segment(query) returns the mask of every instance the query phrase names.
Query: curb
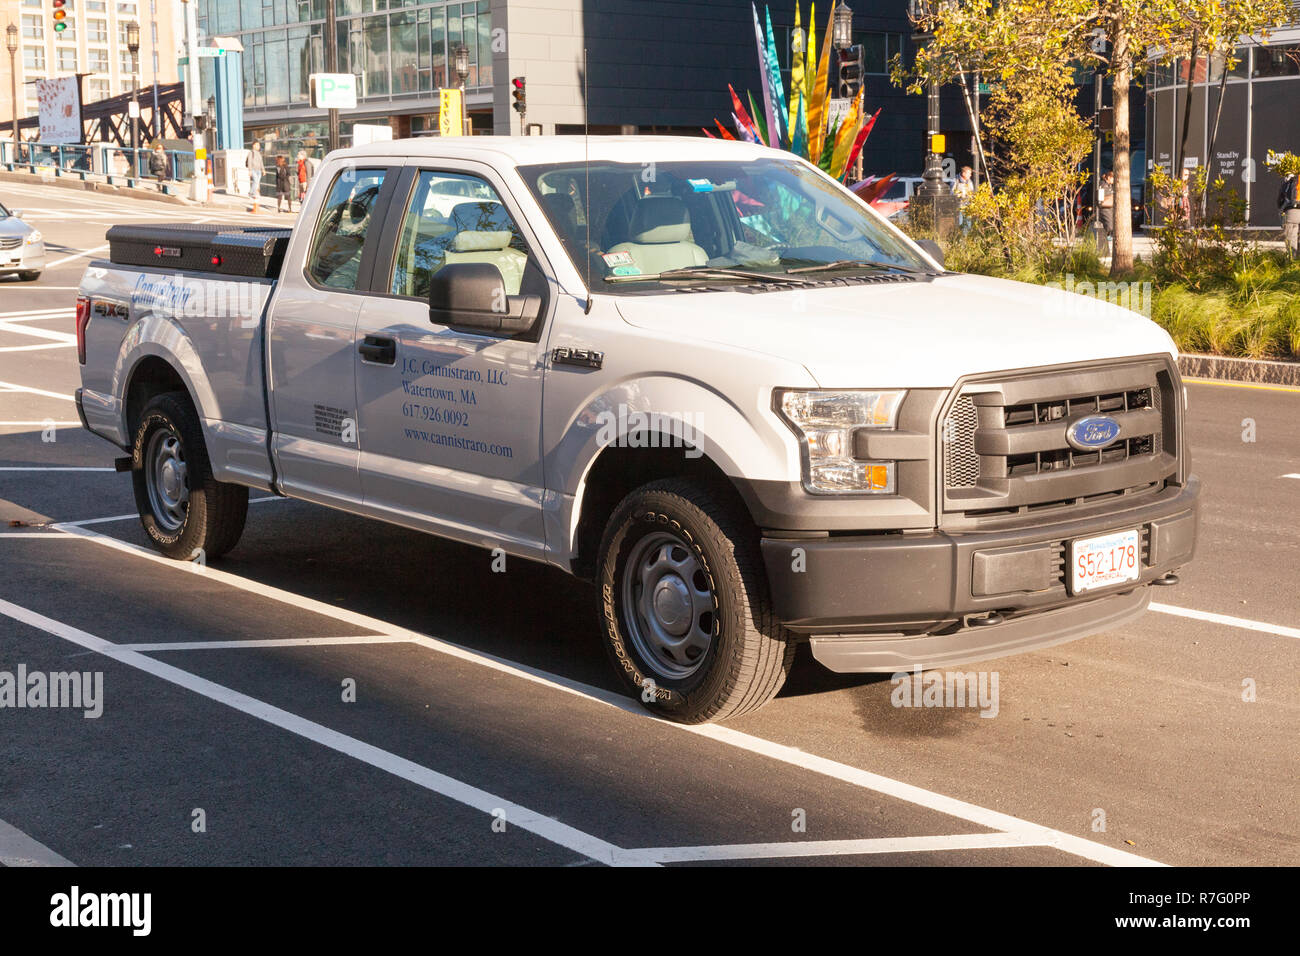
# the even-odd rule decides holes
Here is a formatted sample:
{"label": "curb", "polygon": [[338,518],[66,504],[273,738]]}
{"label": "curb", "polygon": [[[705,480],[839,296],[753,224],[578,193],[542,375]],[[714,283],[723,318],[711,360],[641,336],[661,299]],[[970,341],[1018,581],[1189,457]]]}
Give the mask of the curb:
{"label": "curb", "polygon": [[1222,356],[1195,354],[1180,354],[1178,361],[1180,373],[1185,378],[1212,379],[1296,387],[1300,387],[1300,363],[1247,359]]}

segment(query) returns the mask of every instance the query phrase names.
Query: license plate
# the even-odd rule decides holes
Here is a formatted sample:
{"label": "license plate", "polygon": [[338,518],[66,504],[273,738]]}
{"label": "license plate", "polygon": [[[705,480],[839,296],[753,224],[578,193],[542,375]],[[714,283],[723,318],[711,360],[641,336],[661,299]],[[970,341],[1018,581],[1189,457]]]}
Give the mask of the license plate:
{"label": "license plate", "polygon": [[1074,540],[1071,545],[1071,591],[1076,594],[1090,590],[1138,580],[1140,572],[1140,534],[1138,530],[1128,530],[1095,537]]}

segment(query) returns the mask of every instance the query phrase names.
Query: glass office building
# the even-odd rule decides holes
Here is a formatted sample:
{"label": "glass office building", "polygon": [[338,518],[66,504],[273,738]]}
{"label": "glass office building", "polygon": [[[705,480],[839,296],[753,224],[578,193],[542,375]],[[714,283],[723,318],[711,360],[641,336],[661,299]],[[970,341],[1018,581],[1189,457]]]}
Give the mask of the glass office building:
{"label": "glass office building", "polygon": [[[1148,170],[1158,164],[1173,173],[1186,132],[1183,167],[1206,167],[1210,182],[1220,177],[1249,204],[1249,225],[1276,229],[1279,225],[1276,202],[1281,180],[1264,166],[1269,150],[1300,152],[1300,27],[1293,26],[1274,31],[1265,44],[1258,38],[1244,38],[1236,48],[1237,65],[1229,69],[1225,80],[1223,62],[1201,58],[1194,64],[1186,57],[1167,65],[1154,65],[1148,70],[1147,123]],[[1187,111],[1189,75],[1193,85],[1190,115]],[[1184,129],[1184,115],[1190,116]]]}
{"label": "glass office building", "polygon": [[[463,43],[469,51],[470,70],[465,82],[466,100],[477,132],[492,132],[492,21],[489,0],[456,0],[432,3],[397,0],[335,0],[337,71],[357,76],[358,108],[342,118],[343,145],[350,143],[352,126],[358,122],[392,125],[396,136],[416,135],[436,127],[438,88],[459,83],[450,64],[456,48]],[[242,64],[246,140],[301,141],[309,147],[325,142],[326,124],[323,112],[309,107],[309,74],[325,71],[326,0],[198,0],[199,35],[237,38],[243,47]],[[204,63],[203,88],[211,89],[210,63]]]}

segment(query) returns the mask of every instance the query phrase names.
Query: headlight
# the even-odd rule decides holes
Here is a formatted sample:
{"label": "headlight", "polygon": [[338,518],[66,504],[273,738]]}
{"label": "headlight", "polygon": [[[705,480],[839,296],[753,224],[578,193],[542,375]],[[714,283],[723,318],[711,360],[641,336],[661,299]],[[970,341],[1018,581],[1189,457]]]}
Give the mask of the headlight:
{"label": "headlight", "polygon": [[25,243],[30,245],[42,241],[42,234],[37,230],[33,230],[26,238]]}
{"label": "headlight", "polygon": [[776,408],[798,435],[802,446],[802,478],[804,489],[813,494],[894,494],[896,485],[896,462],[859,460],[854,457],[855,432],[860,429],[893,429],[905,391],[827,391],[777,390]]}

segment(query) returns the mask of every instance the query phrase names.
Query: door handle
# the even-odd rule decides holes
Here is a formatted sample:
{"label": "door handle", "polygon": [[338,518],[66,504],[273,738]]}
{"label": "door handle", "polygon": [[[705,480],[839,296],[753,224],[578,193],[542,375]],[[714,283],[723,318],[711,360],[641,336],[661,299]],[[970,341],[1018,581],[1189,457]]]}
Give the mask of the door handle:
{"label": "door handle", "polygon": [[368,335],[358,347],[358,351],[364,360],[377,364],[394,365],[396,360],[396,341],[389,338]]}

